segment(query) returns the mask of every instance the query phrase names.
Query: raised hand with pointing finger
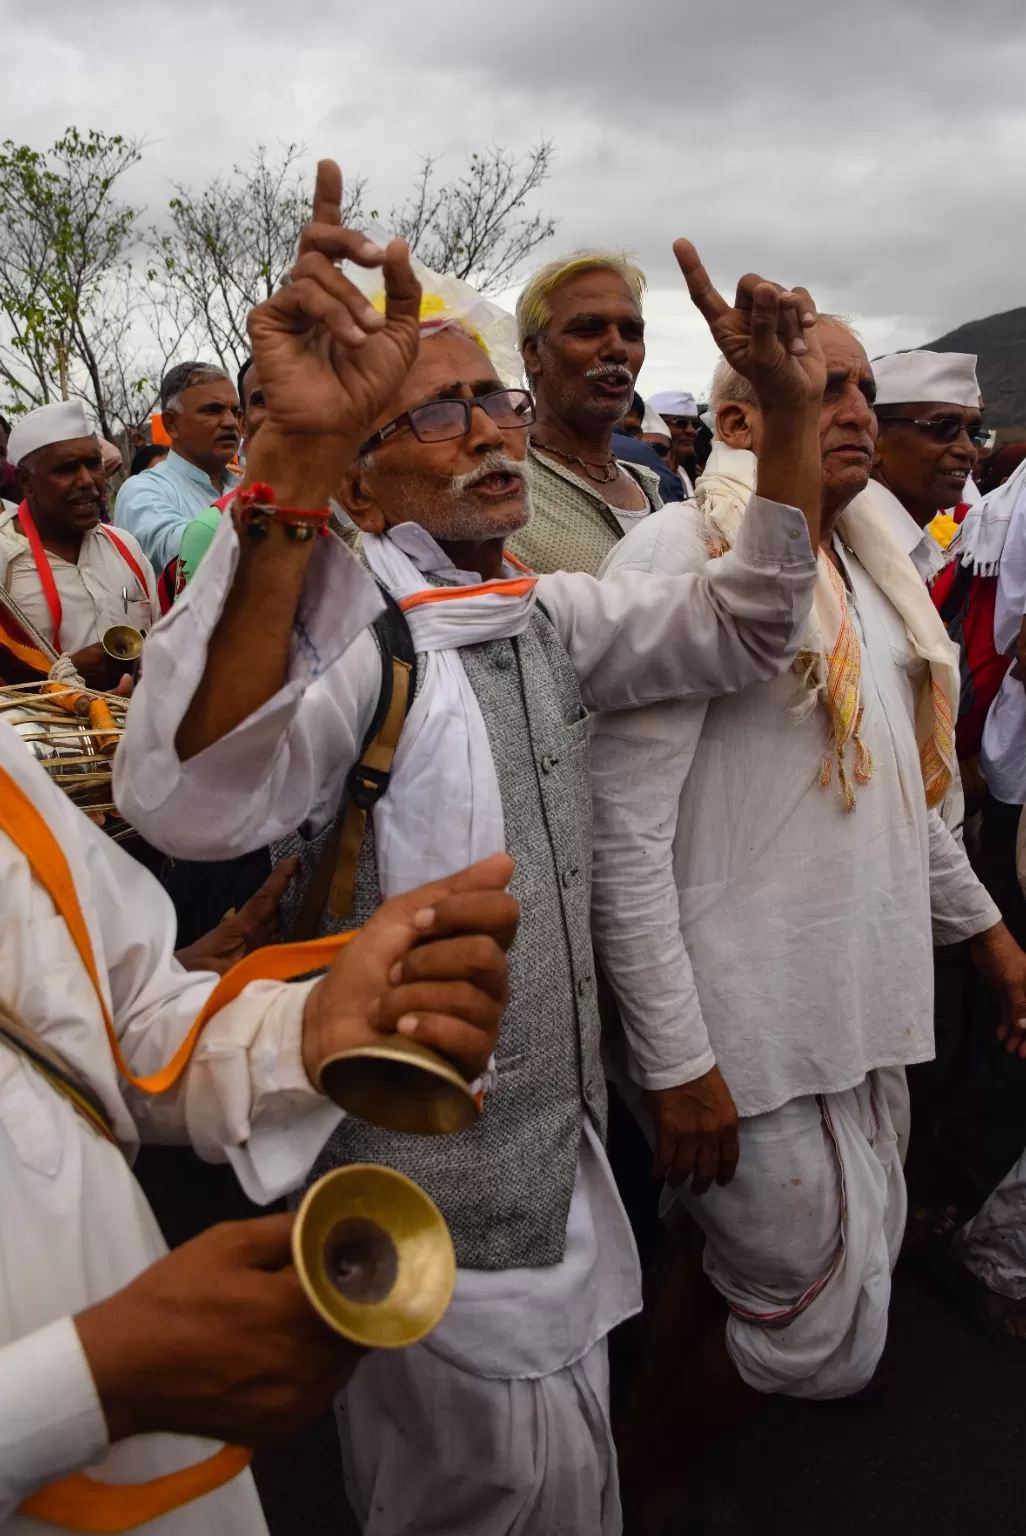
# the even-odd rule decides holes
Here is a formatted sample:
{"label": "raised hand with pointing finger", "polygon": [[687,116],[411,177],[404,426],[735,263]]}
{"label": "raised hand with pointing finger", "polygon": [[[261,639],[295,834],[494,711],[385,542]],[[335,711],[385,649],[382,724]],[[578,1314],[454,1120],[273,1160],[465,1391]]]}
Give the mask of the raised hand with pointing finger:
{"label": "raised hand with pointing finger", "polygon": [[740,278],[732,307],[714,287],[692,242],[679,238],[673,249],[693,302],[706,321],[713,338],[728,363],[752,385],[765,423],[758,456],[757,492],[764,499],[798,507],[805,515],[813,548],[818,548],[821,506],[822,468],[818,418],[826,384],[826,367],[816,329],[817,309],[805,288],[785,289],[752,273]]}
{"label": "raised hand with pointing finger", "polygon": [[[303,229],[298,257],[286,285],[251,312],[248,324],[254,359],[269,414],[268,425],[287,436],[336,435],[357,445],[392,397],[416,356],[419,337],[420,286],[413,272],[406,243],[396,239],[383,249],[341,223],[342,176],[335,162],[323,159],[318,165],[311,222]],[[385,313],[379,313],[337,267],[340,260],[382,270],[385,299]]]}

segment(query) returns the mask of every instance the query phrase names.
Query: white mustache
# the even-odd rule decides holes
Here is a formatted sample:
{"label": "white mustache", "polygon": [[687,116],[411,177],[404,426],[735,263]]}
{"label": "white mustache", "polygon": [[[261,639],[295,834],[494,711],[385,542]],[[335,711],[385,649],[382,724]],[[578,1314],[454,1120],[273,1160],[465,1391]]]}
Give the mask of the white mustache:
{"label": "white mustache", "polygon": [[458,499],[483,480],[496,473],[505,474],[515,477],[523,483],[526,483],[526,473],[523,465],[499,450],[489,454],[476,469],[463,475],[453,477],[451,484],[454,497]]}
{"label": "white mustache", "polygon": [[584,377],[589,380],[596,380],[600,379],[612,382],[621,382],[627,384],[633,384],[633,377],[628,369],[624,367],[614,365],[586,371]]}

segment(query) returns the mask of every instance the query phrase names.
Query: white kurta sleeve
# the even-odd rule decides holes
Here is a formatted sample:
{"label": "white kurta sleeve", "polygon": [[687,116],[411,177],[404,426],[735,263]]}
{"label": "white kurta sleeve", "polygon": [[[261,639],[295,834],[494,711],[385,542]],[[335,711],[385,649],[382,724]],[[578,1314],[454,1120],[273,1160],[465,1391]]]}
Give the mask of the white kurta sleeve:
{"label": "white kurta sleeve", "polygon": [[[141,680],[128,713],[126,732],[115,758],[114,792],[119,809],[152,843],[183,858],[229,858],[258,848],[311,820],[314,831],[334,814],[348,769],[357,757],[381,687],[380,652],[369,628],[383,606],[377,585],[338,539],[318,540],[309,566],[291,647],[285,687],[227,736],[186,763],[178,758],[174,740],[204,671],[209,645],[235,575],[239,543],[232,520],[225,516],[190,588],[147,638]],[[345,669],[331,665],[352,648]]]}
{"label": "white kurta sleeve", "polygon": [[999,910],[973,871],[963,847],[955,840],[938,811],[931,809],[928,813],[931,918],[934,944],[939,947],[954,944],[974,936],[993,926],[1002,919]]}
{"label": "white kurta sleeve", "polygon": [[[314,981],[296,984],[255,980],[207,1022],[180,1085],[156,1096],[125,1086],[125,1098],[143,1141],[189,1142],[209,1161],[230,1161],[250,1199],[265,1204],[301,1183],[341,1113],[312,1087],[302,1065],[303,1011]],[[169,899],[150,873],[80,817],[82,835],[95,844],[88,861],[95,917],[100,925],[115,1025],[128,1067],[136,1077],[151,1075],[166,1065],[200,1013],[218,979],[209,973],[184,971],[172,954],[176,919]]]}
{"label": "white kurta sleeve", "polygon": [[71,1317],[65,1317],[0,1348],[0,1527],[4,1526],[24,1498],[44,1485],[101,1460],[108,1447],[107,1425],[80,1338]]}
{"label": "white kurta sleeve", "polygon": [[680,797],[701,733],[706,704],[677,702],[630,712],[597,716],[591,741],[594,812],[593,931],[600,958],[617,1000],[628,1052],[627,1066],[631,1076],[644,1089],[664,1089],[692,1081],[716,1065],[681,931],[673,858]]}
{"label": "white kurta sleeve", "polygon": [[[817,569],[804,517],[798,511],[752,495],[733,550],[695,570],[674,574],[674,567],[648,560],[649,553],[664,536],[672,542],[676,522],[688,515],[675,503],[646,519],[616,547],[601,582],[583,573],[557,573],[539,578],[538,595],[567,648],[578,675],[585,703],[591,708],[620,709],[676,698],[713,698],[777,676],[795,655],[811,608]],[[645,569],[635,567],[636,551],[644,551]]]}

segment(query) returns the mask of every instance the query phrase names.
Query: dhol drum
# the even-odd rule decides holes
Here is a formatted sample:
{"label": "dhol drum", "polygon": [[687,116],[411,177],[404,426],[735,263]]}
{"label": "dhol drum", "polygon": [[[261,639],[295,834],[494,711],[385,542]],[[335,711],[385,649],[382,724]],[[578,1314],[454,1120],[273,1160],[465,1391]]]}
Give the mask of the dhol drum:
{"label": "dhol drum", "polygon": [[112,763],[114,750],[123,733],[128,700],[112,694],[95,692],[78,686],[44,681],[0,687],[0,715],[21,737],[27,748],[60,789],[112,838],[119,841],[134,835],[133,829],[119,814],[112,798]]}

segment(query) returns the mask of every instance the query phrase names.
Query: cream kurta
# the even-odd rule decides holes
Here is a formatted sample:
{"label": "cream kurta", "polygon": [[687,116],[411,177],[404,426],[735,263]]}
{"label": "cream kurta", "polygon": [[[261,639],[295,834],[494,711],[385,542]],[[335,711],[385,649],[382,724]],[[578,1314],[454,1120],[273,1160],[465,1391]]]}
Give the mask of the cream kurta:
{"label": "cream kurta", "polygon": [[[62,608],[61,649],[69,655],[99,641],[108,627],[126,623],[146,633],[160,615],[153,571],[134,536],[119,529],[116,535],[132,554],[146,583],[144,587],[111,539],[98,525],[84,536],[77,565],[50,553],[48,558]],[[53,622],[28,541],[20,531],[12,511],[0,515],[0,581],[43,637],[53,644]]]}
{"label": "cream kurta", "polygon": [[[802,1095],[835,1093],[856,1087],[874,1068],[909,1064],[933,1057],[932,945],[958,942],[998,922],[999,914],[936,812],[927,812],[913,725],[914,658],[901,619],[855,560],[841,550],[853,595],[850,608],[862,637],[862,737],[874,756],[874,778],[856,791],[857,810],[845,816],[836,782],[821,787],[820,768],[828,740],[826,712],[819,707],[799,723],[788,709],[798,683],[794,670],[731,697],[602,715],[592,736],[595,801],[595,935],[619,1001],[633,1056],[632,1074],[647,1089],[690,1082],[718,1062],[742,1116],[760,1115]],[[708,563],[694,503],[657,512],[613,552],[606,580],[636,572],[698,571]]]}
{"label": "cream kurta", "polygon": [[[166,1247],[128,1163],[140,1140],[189,1140],[211,1160],[229,1158],[251,1198],[268,1201],[300,1183],[340,1113],[312,1091],[301,1064],[301,1022],[307,986],[255,981],[209,1022],[181,1089],[154,1100],[125,1089],[111,1058],[98,1001],[65,925],[19,851],[0,833],[0,975],[4,1001],[86,1077],[104,1101],[125,1155],[87,1126],[66,1100],[14,1051],[0,1044],[0,1530],[7,1536],[38,1536],[53,1528],[12,1513],[28,1492],[72,1471],[90,1467],[99,1479],[143,1481],[205,1458],[217,1446],[182,1436],[150,1435],[108,1446],[105,1422],[71,1316],[122,1287],[163,1253]],[[0,723],[0,761],[46,817],[68,858],[124,1054],[136,1075],[153,1072],[168,1060],[217,981],[211,974],[184,972],[172,956],[175,926],[170,902],[153,877],[101,833],[52,785],[8,727]],[[266,1527],[247,1472],[208,1497],[146,1526],[153,1536],[257,1536]]]}

